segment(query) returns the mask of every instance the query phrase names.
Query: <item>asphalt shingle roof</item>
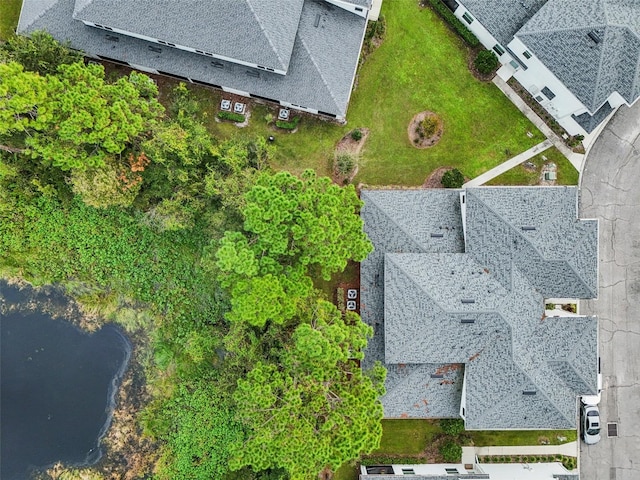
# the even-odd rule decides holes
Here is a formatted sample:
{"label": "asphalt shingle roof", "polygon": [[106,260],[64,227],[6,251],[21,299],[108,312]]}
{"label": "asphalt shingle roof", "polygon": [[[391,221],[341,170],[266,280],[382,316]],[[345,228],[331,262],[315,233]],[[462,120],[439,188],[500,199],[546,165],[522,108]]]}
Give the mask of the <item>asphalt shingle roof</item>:
{"label": "asphalt shingle roof", "polygon": [[[353,79],[359,58],[360,48],[366,25],[365,19],[328,3],[311,0],[304,0],[287,74],[282,75],[252,68],[88,26],[72,17],[75,4],[74,0],[25,0],[18,28],[19,33],[28,33],[38,30],[46,30],[59,40],[70,42],[73,47],[91,54],[110,58],[207,83],[231,88],[278,101],[282,101],[342,117],[346,114]],[[152,51],[149,47],[159,48],[160,52]]]}
{"label": "asphalt shingle roof", "polygon": [[496,0],[461,0],[463,4],[480,23],[505,47],[511,41],[518,30],[544,5],[547,0],[516,0],[512,1]]}
{"label": "asphalt shingle roof", "polygon": [[528,188],[498,188],[470,189],[467,194],[467,240],[466,251],[471,253],[493,272],[504,285],[508,285],[511,267],[516,266],[529,276],[530,280],[546,298],[597,298],[597,220],[577,220],[577,189],[573,187],[560,187],[552,189],[532,187]]}
{"label": "asphalt shingle roof", "polygon": [[77,0],[73,15],[75,19],[88,21],[152,38],[271,68],[286,71],[289,65],[304,0],[193,0],[177,2],[173,0]]}
{"label": "asphalt shingle roof", "polygon": [[[374,328],[374,335],[367,346],[363,367],[368,368],[377,360],[384,362],[385,349],[384,336],[384,252],[413,252],[418,253],[463,252],[464,244],[460,211],[460,190],[420,190],[399,192],[392,190],[362,190],[361,195],[364,205],[361,212],[365,231],[376,248],[361,264],[361,299],[360,310],[363,321]],[[461,365],[439,364],[387,364],[386,394],[382,400],[387,418],[417,417],[450,418],[458,414],[461,395],[463,369]]]}
{"label": "asphalt shingle roof", "polygon": [[640,96],[640,2],[627,0],[549,0],[534,16],[523,25],[516,35],[574,94],[592,113],[596,112],[604,103],[613,91],[617,91],[629,104]]}
{"label": "asphalt shingle roof", "polygon": [[[544,317],[544,300],[550,296],[567,298],[594,293],[583,285],[597,286],[597,222],[576,220],[576,189],[563,187],[531,188],[480,188],[467,189],[465,199],[467,250],[464,254],[457,235],[450,236],[447,244],[430,244],[433,225],[442,225],[457,233],[462,220],[458,190],[363,191],[362,219],[376,250],[361,265],[361,312],[363,320],[375,328],[374,342],[366,351],[364,366],[381,359],[388,367],[387,393],[382,399],[386,417],[458,417],[463,372],[466,379],[466,427],[472,429],[549,428],[575,428],[575,395],[595,393],[597,365],[597,320],[592,317]],[[558,280],[547,274],[546,270],[569,272]],[[515,238],[529,249],[511,247]],[[521,226],[536,227],[536,231],[526,230],[521,236]],[[581,256],[594,257],[596,261],[585,261]],[[455,212],[459,220],[449,216]]]}

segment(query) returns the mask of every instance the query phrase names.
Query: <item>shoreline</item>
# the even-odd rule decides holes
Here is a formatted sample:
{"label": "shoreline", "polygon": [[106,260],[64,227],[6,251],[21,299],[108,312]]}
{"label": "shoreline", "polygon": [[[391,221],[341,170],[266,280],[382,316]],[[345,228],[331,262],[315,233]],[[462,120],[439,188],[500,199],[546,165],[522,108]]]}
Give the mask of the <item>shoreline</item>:
{"label": "shoreline", "polygon": [[35,467],[31,477],[43,480],[54,480],[71,471],[96,473],[95,479],[131,479],[141,477],[151,472],[156,459],[156,444],[149,439],[143,438],[142,430],[138,422],[138,414],[150,400],[144,371],[141,360],[150,345],[145,330],[140,329],[134,332],[126,332],[117,322],[107,321],[98,315],[84,311],[82,305],[67,293],[61,285],[34,286],[19,278],[0,278],[0,314],[19,312],[39,312],[49,315],[52,319],[65,321],[84,333],[90,335],[103,327],[111,326],[123,341],[124,359],[110,382],[105,410],[107,417],[97,436],[95,446],[88,452],[84,462],[64,464],[58,461],[51,464]]}

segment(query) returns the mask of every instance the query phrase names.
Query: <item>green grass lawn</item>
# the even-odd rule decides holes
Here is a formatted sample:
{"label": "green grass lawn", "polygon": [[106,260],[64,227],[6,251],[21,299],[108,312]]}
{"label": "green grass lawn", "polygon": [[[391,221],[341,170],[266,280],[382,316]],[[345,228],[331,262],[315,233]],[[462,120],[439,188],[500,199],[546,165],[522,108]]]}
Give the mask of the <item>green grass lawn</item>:
{"label": "green grass lawn", "polygon": [[551,445],[558,445],[564,443],[575,441],[577,438],[577,430],[526,430],[524,431],[469,431],[464,433],[472,439],[474,446],[510,446],[533,445],[541,445],[547,442]]}
{"label": "green grass lawn", "polygon": [[[383,10],[387,23],[385,41],[367,60],[361,69],[347,118],[352,127],[369,127],[371,132],[357,180],[370,184],[389,184],[420,185],[431,171],[440,166],[456,166],[468,177],[472,178],[540,142],[545,138],[493,84],[480,82],[469,73],[467,66],[467,50],[459,39],[449,31],[440,18],[429,8],[420,9],[414,0],[400,0],[383,3]],[[436,146],[423,150],[418,150],[411,146],[407,136],[407,126],[414,114],[428,109],[440,115],[444,123],[444,135]],[[533,138],[527,138],[527,130],[534,134]]]}
{"label": "green grass lawn", "polygon": [[554,147],[553,147],[529,160],[535,165],[535,169],[528,169],[521,165],[517,166],[488,182],[487,185],[536,185],[540,177],[541,168],[545,163],[554,162],[557,166],[557,179],[556,184],[561,185],[578,185],[579,173],[562,153]]}
{"label": "green grass lawn", "polygon": [[[278,150],[273,167],[298,173],[306,168],[312,168],[325,175],[330,173],[334,147],[343,135],[354,128],[367,127],[371,132],[364,149],[356,182],[378,185],[394,184],[412,186],[420,185],[431,171],[441,166],[456,166],[468,177],[472,178],[545,139],[493,84],[478,81],[468,72],[466,47],[429,8],[421,9],[414,0],[400,0],[382,5],[387,24],[385,40],[367,59],[361,68],[347,115],[348,125],[342,126],[304,115],[296,133],[288,133],[268,125],[266,115],[277,113],[275,108],[257,105],[252,108],[249,126],[240,129],[230,122],[217,122],[215,118],[222,92],[192,86],[208,115],[208,126],[211,132],[220,138],[235,136],[275,135]],[[415,149],[408,140],[407,127],[413,115],[424,110],[431,110],[440,115],[444,123],[444,134],[438,145],[424,150]],[[528,130],[534,134],[533,139],[527,136]]]}
{"label": "green grass lawn", "polygon": [[14,33],[17,26],[19,16],[22,3],[22,0],[0,0],[0,41],[6,40],[11,35]]}
{"label": "green grass lawn", "polygon": [[373,453],[373,455],[416,455],[422,452],[430,441],[437,435],[442,433],[438,421],[432,420],[408,419],[402,419],[398,420],[382,420],[383,432],[380,448]]}

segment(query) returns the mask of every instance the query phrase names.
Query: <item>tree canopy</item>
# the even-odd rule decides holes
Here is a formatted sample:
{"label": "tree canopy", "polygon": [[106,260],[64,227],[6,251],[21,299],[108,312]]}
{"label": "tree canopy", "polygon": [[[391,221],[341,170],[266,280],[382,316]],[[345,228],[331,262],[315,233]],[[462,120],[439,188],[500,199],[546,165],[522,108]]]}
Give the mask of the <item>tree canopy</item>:
{"label": "tree canopy", "polygon": [[364,453],[369,453],[379,446],[382,432],[380,421],[384,413],[377,398],[384,393],[384,369],[377,365],[369,375],[362,372],[356,360],[362,357],[362,351],[372,331],[354,314],[344,319],[336,307],[326,301],[319,301],[309,321],[301,324],[294,331],[291,344],[283,350],[277,362],[259,362],[239,383],[234,396],[237,406],[237,415],[248,430],[245,441],[236,443],[232,450],[231,469],[249,465],[256,470],[281,467],[286,469],[292,480],[304,480],[315,477],[324,469],[336,470],[343,463]]}
{"label": "tree canopy", "polygon": [[25,133],[16,140],[24,142],[25,151],[48,165],[52,165],[66,171],[75,169],[82,170],[89,168],[103,167],[108,159],[120,154],[149,131],[162,113],[163,109],[156,99],[157,89],[151,80],[144,75],[135,72],[112,83],[105,82],[104,69],[101,65],[77,63],[59,65],[57,74],[43,77],[37,73],[25,71],[15,62],[2,64],[2,90],[0,94],[4,106],[0,122],[0,134]]}
{"label": "tree canopy", "polygon": [[[268,169],[275,148],[263,138],[214,138],[206,128],[204,110],[185,85],[180,84],[167,99],[167,116],[159,102],[157,86],[146,75],[135,73],[108,81],[101,65],[81,63],[78,56],[43,33],[28,39],[18,38],[0,48],[0,270],[37,284],[60,283],[89,310],[118,321],[129,332],[147,330],[134,338],[150,342],[138,354],[153,401],[143,407],[142,424],[158,450],[136,457],[135,465],[115,463],[109,476],[125,476],[121,468],[134,469],[131,478],[186,479],[307,479],[374,449],[380,442],[384,368],[362,371],[358,364],[371,331],[356,314],[339,312],[313,283],[343,270],[349,260],[361,261],[372,250],[358,214],[362,204],[352,186],[342,188],[308,170],[300,177]],[[146,398],[135,394],[135,407]],[[138,431],[134,425],[117,433]]]}
{"label": "tree canopy", "polygon": [[49,33],[42,31],[35,31],[28,36],[18,35],[11,36],[7,41],[0,45],[0,60],[4,59],[17,62],[24,66],[26,70],[39,73],[41,75],[55,74],[59,66],[65,64],[70,64],[82,61],[82,53],[70,49],[68,44],[62,44],[56,41]]}
{"label": "tree canopy", "polygon": [[244,231],[252,246],[240,237],[226,237],[218,256],[218,266],[226,273],[230,264],[222,257],[233,249],[229,244],[235,241],[239,242],[238,248],[249,262],[252,251],[255,258],[268,257],[262,263],[260,271],[272,268],[276,264],[300,264],[307,268],[316,267],[326,281],[333,273],[344,270],[349,259],[362,261],[373,248],[362,230],[362,221],[357,214],[362,204],[352,186],[340,187],[334,184],[326,177],[317,177],[313,171],[307,169],[299,179],[288,172],[261,175],[245,196],[246,203],[241,210],[244,220]]}

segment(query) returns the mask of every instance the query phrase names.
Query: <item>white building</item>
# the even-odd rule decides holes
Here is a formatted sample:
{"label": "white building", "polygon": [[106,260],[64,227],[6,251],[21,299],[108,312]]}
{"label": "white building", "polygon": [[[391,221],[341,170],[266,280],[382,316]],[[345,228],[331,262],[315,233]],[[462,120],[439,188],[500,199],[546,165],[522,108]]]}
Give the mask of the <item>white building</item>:
{"label": "white building", "polygon": [[624,104],[631,106],[640,97],[640,2],[624,2],[617,0],[442,0],[478,38],[486,48],[494,51],[502,64],[498,74],[503,80],[515,77],[570,135],[590,133],[618,107]]}

